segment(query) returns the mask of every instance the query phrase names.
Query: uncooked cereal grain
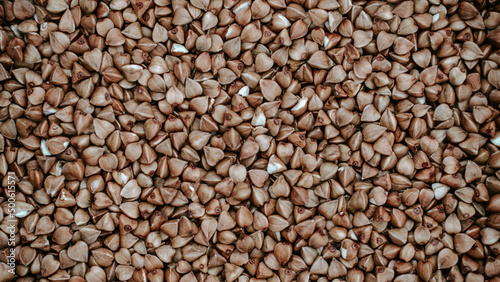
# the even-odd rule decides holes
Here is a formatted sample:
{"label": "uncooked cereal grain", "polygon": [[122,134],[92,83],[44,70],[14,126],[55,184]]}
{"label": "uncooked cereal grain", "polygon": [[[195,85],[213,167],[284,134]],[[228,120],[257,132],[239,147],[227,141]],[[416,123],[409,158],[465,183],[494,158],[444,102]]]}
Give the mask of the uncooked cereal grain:
{"label": "uncooked cereal grain", "polygon": [[[0,3],[0,168],[2,183],[0,223],[0,281],[165,281],[169,282],[348,281],[500,281],[500,130],[500,26],[500,3],[495,0],[388,0],[384,1],[342,0],[5,0]],[[9,224],[16,225],[15,246],[11,246]],[[11,252],[15,253],[15,276],[7,262]],[[16,176],[15,195],[8,190]],[[15,210],[10,210],[11,197],[15,202]]]}

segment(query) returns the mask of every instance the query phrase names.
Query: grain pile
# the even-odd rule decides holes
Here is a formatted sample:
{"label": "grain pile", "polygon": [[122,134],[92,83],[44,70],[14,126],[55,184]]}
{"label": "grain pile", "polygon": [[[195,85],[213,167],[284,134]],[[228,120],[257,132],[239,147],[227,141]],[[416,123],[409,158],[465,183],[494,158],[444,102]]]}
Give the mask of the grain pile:
{"label": "grain pile", "polygon": [[[500,130],[499,106],[500,100],[500,3],[496,0],[461,1],[457,0],[373,1],[329,0],[33,0],[5,0],[0,3],[0,169],[3,191],[0,201],[0,281],[14,280],[7,261],[10,246],[8,199],[14,198],[16,281],[230,281],[470,281],[500,281]],[[9,176],[16,179],[16,194],[8,194]]]}

